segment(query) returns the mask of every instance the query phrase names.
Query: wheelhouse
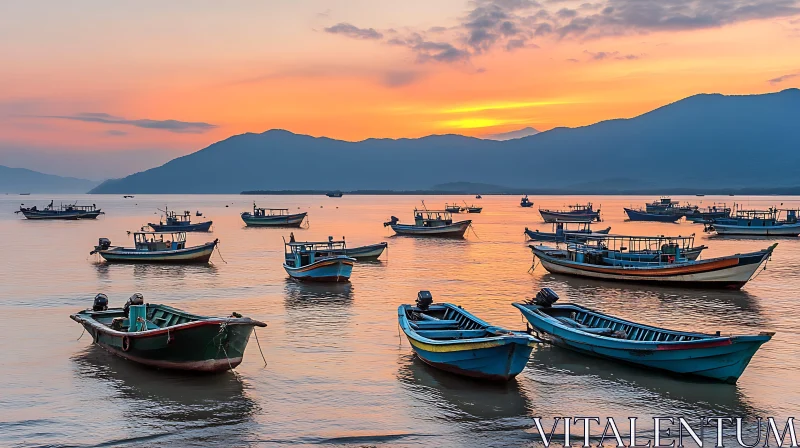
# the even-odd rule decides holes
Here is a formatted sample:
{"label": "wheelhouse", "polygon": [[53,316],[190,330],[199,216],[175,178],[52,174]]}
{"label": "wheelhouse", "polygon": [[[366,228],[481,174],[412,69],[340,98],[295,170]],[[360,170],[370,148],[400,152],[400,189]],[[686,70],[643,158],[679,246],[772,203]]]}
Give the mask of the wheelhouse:
{"label": "wheelhouse", "polygon": [[334,253],[344,253],[346,249],[346,243],[344,239],[334,242],[333,237],[329,237],[328,241],[322,242],[291,242],[285,243],[285,261],[288,266],[296,268],[312,264],[323,258],[329,257]]}
{"label": "wheelhouse", "polygon": [[439,227],[453,224],[451,211],[445,210],[426,210],[428,209],[420,210],[415,208],[414,212],[415,226],[424,227]]}
{"label": "wheelhouse", "polygon": [[154,251],[179,250],[185,248],[186,240],[186,232],[134,232],[134,242],[136,250],[147,251],[153,252]]}

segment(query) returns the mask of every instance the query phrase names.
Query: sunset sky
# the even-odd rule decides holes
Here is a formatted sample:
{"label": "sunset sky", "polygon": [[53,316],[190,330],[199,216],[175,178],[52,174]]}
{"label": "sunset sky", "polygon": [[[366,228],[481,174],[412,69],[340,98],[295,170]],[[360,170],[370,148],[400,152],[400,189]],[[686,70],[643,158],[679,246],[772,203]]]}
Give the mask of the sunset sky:
{"label": "sunset sky", "polygon": [[630,117],[696,93],[754,94],[800,87],[800,0],[601,0],[594,2],[563,0],[339,0],[72,2],[22,0],[0,2],[0,164],[95,179],[121,176],[159,164],[235,134],[281,128],[298,133],[352,140],[374,137],[411,137],[447,133],[482,136],[531,126],[543,131],[558,126],[580,126],[611,118]]}

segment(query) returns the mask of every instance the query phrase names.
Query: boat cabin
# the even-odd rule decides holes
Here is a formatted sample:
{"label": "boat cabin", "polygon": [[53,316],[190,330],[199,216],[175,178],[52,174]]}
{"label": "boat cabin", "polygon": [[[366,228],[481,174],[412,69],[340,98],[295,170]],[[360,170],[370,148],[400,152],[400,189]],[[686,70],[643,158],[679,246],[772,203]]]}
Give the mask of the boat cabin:
{"label": "boat cabin", "polygon": [[174,211],[170,211],[167,209],[164,210],[166,219],[166,225],[187,225],[191,223],[191,211],[185,211],[180,215]]}
{"label": "boat cabin", "polygon": [[[779,226],[785,224],[794,224],[798,222],[798,209],[780,209],[773,207],[766,210],[752,210],[736,209],[734,214],[729,218],[714,219],[715,223],[738,226],[755,227],[762,227]],[[785,219],[781,219],[781,215],[785,213]]]}
{"label": "boat cabin", "polygon": [[179,250],[185,248],[186,238],[186,232],[134,232],[134,242],[136,250],[153,252],[156,251]]}
{"label": "boat cabin", "polygon": [[262,208],[258,207],[254,204],[252,216],[257,217],[280,216],[285,216],[289,215],[289,209],[269,208]]}
{"label": "boat cabin", "polygon": [[421,210],[415,209],[414,212],[415,226],[422,227],[440,227],[450,225],[453,223],[451,212],[446,210]]}
{"label": "boat cabin", "polygon": [[688,251],[694,247],[694,234],[687,237],[657,236],[639,236],[590,234],[585,236],[583,241],[569,242],[567,249],[567,258],[572,261],[591,264],[628,267],[638,267],[685,262],[689,261],[685,255]]}
{"label": "boat cabin", "polygon": [[291,242],[285,243],[285,261],[288,266],[296,268],[312,264],[322,258],[328,257],[334,254],[343,254],[346,250],[346,244],[344,238],[339,241],[335,241],[330,236],[327,242]]}

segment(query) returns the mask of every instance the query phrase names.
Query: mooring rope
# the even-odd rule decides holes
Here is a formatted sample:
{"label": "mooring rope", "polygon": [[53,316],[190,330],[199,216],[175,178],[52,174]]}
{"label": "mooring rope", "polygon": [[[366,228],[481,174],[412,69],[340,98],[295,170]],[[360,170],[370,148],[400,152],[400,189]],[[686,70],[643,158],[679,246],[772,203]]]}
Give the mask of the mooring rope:
{"label": "mooring rope", "polygon": [[217,245],[215,247],[220,258],[226,265],[227,263],[222,256],[220,249],[219,250],[220,245],[218,242]]}
{"label": "mooring rope", "polygon": [[269,365],[268,364],[266,360],[262,350],[260,346],[260,344],[255,327],[254,326],[253,330],[257,343],[257,345],[261,354],[263,361],[264,359],[265,366]]}
{"label": "mooring rope", "polygon": [[82,332],[78,339],[75,341],[79,341],[85,333],[86,332],[86,328],[84,327]]}
{"label": "mooring rope", "polygon": [[481,239],[474,230],[474,228],[471,223],[470,223],[468,227],[472,232],[475,236],[476,238]]}

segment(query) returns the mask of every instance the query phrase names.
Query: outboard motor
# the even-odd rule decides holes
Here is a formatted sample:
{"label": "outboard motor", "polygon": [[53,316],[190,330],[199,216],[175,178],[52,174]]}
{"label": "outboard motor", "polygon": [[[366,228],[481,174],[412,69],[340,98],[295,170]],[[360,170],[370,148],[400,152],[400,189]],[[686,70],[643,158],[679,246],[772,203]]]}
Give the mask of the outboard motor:
{"label": "outboard motor", "polygon": [[106,311],[108,308],[108,298],[105,294],[99,293],[94,299],[92,310],[95,311]]}
{"label": "outboard motor", "polygon": [[433,302],[433,300],[431,292],[423,290],[418,292],[418,295],[416,301],[416,307],[422,311],[427,311],[429,307]]}
{"label": "outboard motor", "polygon": [[556,292],[550,288],[542,288],[537,294],[533,302],[536,305],[548,308],[552,306],[559,298]]}
{"label": "outboard motor", "polygon": [[100,251],[109,249],[111,245],[111,243],[110,239],[106,238],[99,238],[98,243],[99,244],[95,246],[94,250],[90,252],[90,256]]}
{"label": "outboard motor", "polygon": [[124,310],[125,314],[128,314],[130,306],[133,305],[143,305],[144,303],[143,295],[140,293],[134,293],[128,300],[125,304],[124,306]]}
{"label": "outboard motor", "polygon": [[395,225],[399,222],[399,218],[395,217],[396,216],[391,216],[390,221],[386,222],[384,222],[384,227],[390,226],[391,225]]}

